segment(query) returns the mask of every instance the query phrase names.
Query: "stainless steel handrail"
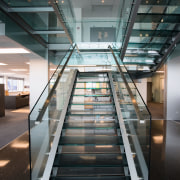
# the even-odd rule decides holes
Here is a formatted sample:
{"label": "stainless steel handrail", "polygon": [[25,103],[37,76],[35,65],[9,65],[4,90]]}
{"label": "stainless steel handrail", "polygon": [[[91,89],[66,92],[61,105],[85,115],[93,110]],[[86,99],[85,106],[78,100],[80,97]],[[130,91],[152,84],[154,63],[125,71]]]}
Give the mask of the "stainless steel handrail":
{"label": "stainless steel handrail", "polygon": [[41,122],[42,120],[42,118],[46,110],[46,109],[48,106],[50,102],[51,97],[52,98],[54,91],[56,88],[62,75],[67,64],[76,46],[75,44],[74,46],[66,61],[59,74],[58,75],[58,76],[51,90],[50,89],[50,93],[49,93],[47,98],[38,116],[36,120],[37,121]]}
{"label": "stainless steel handrail", "polygon": [[113,96],[116,109],[118,120],[120,125],[120,129],[123,141],[123,142],[125,149],[128,165],[129,170],[130,174],[132,180],[138,180],[138,177],[135,164],[132,154],[130,145],[127,132],[126,133],[126,129],[124,121],[122,114],[122,113],[119,102],[118,103],[118,98],[116,93],[115,88],[113,84],[112,74],[110,73],[108,73],[110,83]]}
{"label": "stainless steel handrail", "polygon": [[131,99],[135,109],[136,114],[139,120],[143,120],[144,119],[140,111],[136,100],[131,90],[125,77],[122,69],[119,64],[115,55],[111,47],[112,46],[107,46],[109,47],[112,54],[115,60],[120,73],[122,78],[124,82],[126,87]]}

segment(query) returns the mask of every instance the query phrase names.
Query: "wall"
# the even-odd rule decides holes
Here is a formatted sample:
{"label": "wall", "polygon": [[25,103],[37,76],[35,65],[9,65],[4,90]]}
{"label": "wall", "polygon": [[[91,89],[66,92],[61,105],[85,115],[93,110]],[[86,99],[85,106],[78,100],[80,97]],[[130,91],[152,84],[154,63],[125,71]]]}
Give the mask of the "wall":
{"label": "wall", "polygon": [[167,75],[166,73],[167,79],[167,87],[166,108],[167,108],[166,113],[167,113],[166,116],[167,120],[180,120],[180,79],[180,45],[178,45],[171,55],[169,57],[167,63]]}
{"label": "wall", "polygon": [[142,79],[138,80],[139,81],[135,83],[137,88],[138,88],[139,91],[145,103],[147,104],[147,79],[146,78]]}
{"label": "wall", "polygon": [[[30,62],[30,96],[30,109],[32,109],[36,102],[39,97],[40,96],[48,81],[48,61],[44,59],[31,59]],[[45,99],[47,96],[46,92],[42,98],[41,97],[42,103],[38,104],[40,107],[40,109],[43,102],[44,104]]]}

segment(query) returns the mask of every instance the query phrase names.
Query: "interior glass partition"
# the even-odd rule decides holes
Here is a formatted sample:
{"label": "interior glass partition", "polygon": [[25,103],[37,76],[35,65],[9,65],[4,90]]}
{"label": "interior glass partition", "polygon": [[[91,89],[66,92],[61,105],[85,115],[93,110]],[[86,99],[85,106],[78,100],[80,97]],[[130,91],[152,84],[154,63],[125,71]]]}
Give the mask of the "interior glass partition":
{"label": "interior glass partition", "polygon": [[61,114],[65,107],[65,103],[67,99],[68,94],[71,90],[71,85],[73,84],[73,80],[76,75],[76,71],[66,66],[71,55],[75,47],[71,47],[58,66],[47,85],[43,91],[41,95],[31,112],[29,116],[30,136],[30,142],[31,164],[31,178],[33,179],[42,178],[50,152],[53,145],[54,139],[54,135],[57,130],[57,128]]}
{"label": "interior glass partition", "polygon": [[114,57],[117,61],[116,67],[115,65],[114,68],[114,72],[112,72],[112,76],[115,89],[118,99],[118,100],[121,110],[122,117],[126,128],[126,132],[128,135],[129,142],[131,147],[131,150],[139,177],[143,177],[144,179],[148,179],[149,168],[150,158],[150,137],[151,121],[151,117],[150,113],[139,92],[135,84],[131,78],[126,68],[123,63],[119,57],[119,54],[113,52],[114,56]]}

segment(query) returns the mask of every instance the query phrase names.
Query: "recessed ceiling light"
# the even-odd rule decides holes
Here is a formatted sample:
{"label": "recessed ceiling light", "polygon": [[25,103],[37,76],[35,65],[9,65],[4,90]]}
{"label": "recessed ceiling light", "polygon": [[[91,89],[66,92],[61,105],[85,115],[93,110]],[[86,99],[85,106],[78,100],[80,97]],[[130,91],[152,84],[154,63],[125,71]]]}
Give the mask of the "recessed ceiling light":
{"label": "recessed ceiling light", "polygon": [[0,63],[0,65],[6,65],[8,64],[2,63]]}
{"label": "recessed ceiling light", "polygon": [[1,75],[14,75],[16,73],[1,73]]}
{"label": "recessed ceiling light", "polygon": [[21,48],[0,48],[0,54],[14,54],[27,53],[31,53],[25,49]]}
{"label": "recessed ceiling light", "polygon": [[27,71],[27,69],[26,69],[11,69],[11,71],[16,71],[14,72],[22,71],[20,72]]}

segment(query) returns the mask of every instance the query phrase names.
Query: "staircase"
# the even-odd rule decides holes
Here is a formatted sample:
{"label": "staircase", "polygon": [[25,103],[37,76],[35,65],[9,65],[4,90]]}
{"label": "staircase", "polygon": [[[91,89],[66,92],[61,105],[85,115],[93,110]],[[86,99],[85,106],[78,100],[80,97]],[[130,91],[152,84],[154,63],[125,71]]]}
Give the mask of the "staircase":
{"label": "staircase", "polygon": [[50,180],[130,180],[126,156],[124,150],[123,141],[120,133],[120,129],[113,97],[109,81],[108,74],[103,72],[93,73],[90,72],[86,73],[78,73],[74,86],[68,107],[59,144],[55,158]]}

